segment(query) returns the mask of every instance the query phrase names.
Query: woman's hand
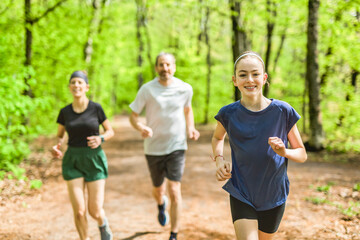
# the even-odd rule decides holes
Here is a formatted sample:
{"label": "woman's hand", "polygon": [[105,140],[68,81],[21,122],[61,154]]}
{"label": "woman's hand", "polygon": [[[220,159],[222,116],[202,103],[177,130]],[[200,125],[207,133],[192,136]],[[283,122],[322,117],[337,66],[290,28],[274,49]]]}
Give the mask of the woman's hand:
{"label": "woman's hand", "polygon": [[286,152],[286,148],[285,145],[281,139],[277,137],[269,137],[268,142],[268,143],[274,151],[274,152],[283,157],[285,157]]}
{"label": "woman's hand", "polygon": [[101,144],[101,137],[99,136],[90,136],[88,137],[87,138],[87,143],[90,148],[94,149],[100,146]]}
{"label": "woman's hand", "polygon": [[217,169],[216,172],[216,176],[218,181],[223,181],[231,178],[231,170],[230,163],[225,161],[222,157],[221,159],[217,160],[216,161],[216,165]]}
{"label": "woman's hand", "polygon": [[62,151],[60,149],[61,143],[58,143],[58,144],[52,147],[51,152],[53,157],[58,159],[62,157],[63,155]]}

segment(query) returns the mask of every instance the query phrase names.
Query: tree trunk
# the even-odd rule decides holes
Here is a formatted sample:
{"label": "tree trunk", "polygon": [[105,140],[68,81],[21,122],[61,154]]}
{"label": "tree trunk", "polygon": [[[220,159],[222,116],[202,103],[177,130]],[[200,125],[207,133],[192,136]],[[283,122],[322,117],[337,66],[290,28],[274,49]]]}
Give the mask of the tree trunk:
{"label": "tree trunk", "polygon": [[308,88],[309,100],[309,107],[310,129],[309,146],[309,150],[313,150],[317,151],[323,149],[323,135],[321,114],[320,103],[320,88],[318,58],[317,46],[318,38],[318,11],[320,3],[320,0],[309,0],[308,30],[307,35],[307,55],[306,78]]}
{"label": "tree trunk", "polygon": [[[27,67],[31,66],[32,56],[32,39],[33,41],[32,31],[33,23],[31,15],[31,0],[25,0],[25,51],[25,60],[24,64],[26,68]],[[32,98],[34,97],[29,81],[31,77],[30,75],[26,75],[24,81],[28,88],[29,89],[25,90],[23,94]]]}
{"label": "tree trunk", "polygon": [[[273,31],[275,26],[274,21],[275,16],[276,18],[276,8],[275,4],[271,0],[267,0],[267,10],[269,17],[268,15],[267,30],[267,46],[265,58],[265,72],[267,72],[268,74],[270,61],[271,51],[272,41]],[[264,96],[267,97],[269,93],[269,84],[265,84],[263,92]],[[269,73],[267,81],[270,83],[271,79],[270,75]]]}
{"label": "tree trunk", "polygon": [[281,41],[278,49],[276,55],[273,66],[273,72],[277,71],[276,70],[277,64],[281,54],[283,47],[286,37],[286,29],[287,31],[286,27],[281,35]]}
{"label": "tree trunk", "polygon": [[143,85],[144,81],[143,74],[141,69],[143,64],[143,60],[144,44],[142,33],[142,27],[144,26],[145,18],[144,11],[145,5],[145,1],[147,0],[135,0],[137,6],[136,19],[136,36],[139,44],[137,62],[137,66],[139,67],[139,71],[137,75],[138,85],[138,89]]}
{"label": "tree trunk", "polygon": [[206,8],[206,15],[204,27],[205,42],[207,47],[207,54],[206,58],[207,68],[207,75],[206,94],[205,107],[204,116],[204,124],[207,124],[208,122],[208,117],[210,100],[211,72],[211,46],[209,36],[209,31],[208,33],[209,27],[209,20],[210,10],[208,6]]}
{"label": "tree trunk", "polygon": [[[229,0],[230,9],[231,13],[232,29],[232,46],[233,58],[233,62],[235,62],[242,52],[244,52],[247,48],[247,44],[246,40],[247,36],[243,24],[242,26],[241,17],[241,4],[240,0]],[[234,97],[235,101],[239,100],[240,98],[240,93],[236,87],[234,87]]]}
{"label": "tree trunk", "polygon": [[90,25],[89,27],[88,38],[85,44],[84,51],[84,59],[88,66],[92,63],[91,62],[93,51],[93,40],[97,32],[98,32],[100,20],[100,13],[101,9],[100,0],[93,0],[92,4],[93,8],[93,13]]}

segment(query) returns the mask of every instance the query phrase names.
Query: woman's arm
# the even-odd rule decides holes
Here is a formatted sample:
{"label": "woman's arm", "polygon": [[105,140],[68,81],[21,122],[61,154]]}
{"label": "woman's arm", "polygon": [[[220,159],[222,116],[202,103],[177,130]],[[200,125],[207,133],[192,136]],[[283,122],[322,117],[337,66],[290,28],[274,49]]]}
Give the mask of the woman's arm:
{"label": "woman's arm", "polygon": [[61,158],[63,155],[62,150],[61,152],[60,148],[63,142],[65,134],[65,127],[63,125],[59,124],[57,133],[58,141],[57,145],[54,145],[51,150],[52,156],[55,158]]}
{"label": "woman's arm", "polygon": [[94,149],[98,147],[102,144],[102,140],[101,136],[104,138],[104,141],[106,141],[113,137],[114,136],[114,132],[108,119],[106,119],[102,124],[103,127],[105,131],[104,134],[100,135],[100,136],[91,136],[87,137],[88,145],[89,147]]}
{"label": "woman's arm", "polygon": [[224,140],[226,135],[226,131],[222,124],[221,124],[218,120],[217,125],[212,138],[212,148],[216,164],[217,169],[216,174],[218,181],[223,181],[227,179],[231,178],[231,168],[229,163],[224,160],[223,154]]}

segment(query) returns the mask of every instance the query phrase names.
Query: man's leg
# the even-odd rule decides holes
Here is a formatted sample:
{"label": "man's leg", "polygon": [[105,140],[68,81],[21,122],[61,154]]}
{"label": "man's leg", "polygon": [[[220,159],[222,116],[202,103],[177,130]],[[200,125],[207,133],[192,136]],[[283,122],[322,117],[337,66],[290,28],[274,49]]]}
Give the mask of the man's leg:
{"label": "man's leg", "polygon": [[166,180],[164,180],[162,184],[158,187],[153,187],[153,195],[158,205],[160,205],[164,204],[163,197],[165,195],[166,191]]}
{"label": "man's leg", "polygon": [[88,225],[86,215],[86,211],[85,194],[84,190],[85,188],[84,179],[82,178],[78,178],[71,180],[67,181],[67,186],[70,200],[72,205],[74,216],[75,224],[81,240],[85,240],[88,239]]}
{"label": "man's leg", "polygon": [[181,182],[168,180],[169,189],[169,193],[171,202],[170,212],[171,226],[171,232],[176,233],[179,231],[180,221],[181,212],[182,208],[182,203],[181,186]]}

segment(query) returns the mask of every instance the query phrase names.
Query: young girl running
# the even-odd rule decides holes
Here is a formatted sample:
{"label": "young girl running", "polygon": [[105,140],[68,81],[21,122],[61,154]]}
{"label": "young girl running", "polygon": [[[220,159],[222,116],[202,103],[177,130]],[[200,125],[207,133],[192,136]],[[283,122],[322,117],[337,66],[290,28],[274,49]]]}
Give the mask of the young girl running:
{"label": "young girl running", "polygon": [[[212,147],[217,169],[216,176],[219,181],[229,179],[223,188],[230,194],[230,203],[232,216],[237,239],[258,240],[264,240],[271,239],[278,229],[281,220],[285,209],[285,204],[289,191],[289,181],[287,175],[287,169],[288,159],[298,162],[306,162],[307,155],[299,132],[295,123],[300,119],[299,114],[287,103],[279,100],[265,98],[262,93],[262,88],[267,81],[267,76],[262,58],[254,52],[246,51],[235,61],[234,68],[233,84],[240,90],[242,96],[241,100],[222,107],[216,116],[217,126],[212,139]],[[231,149],[232,165],[223,158],[224,137],[228,134]],[[290,142],[291,149],[287,147]]]}
{"label": "young girl running", "polygon": [[[62,174],[67,183],[68,191],[74,214],[75,225],[81,240],[89,240],[86,209],[88,208],[90,215],[98,222],[101,238],[101,240],[112,240],[112,234],[103,208],[105,184],[105,180],[108,176],[107,161],[106,156],[101,147],[102,143],[111,138],[114,134],[113,130],[100,104],[91,101],[87,98],[86,93],[89,89],[89,83],[86,73],[81,71],[75,71],[71,76],[69,82],[69,89],[73,97],[73,102],[65,107],[61,109],[57,120],[58,126],[58,130],[57,135],[60,141],[52,149],[52,155],[56,158],[61,158],[63,154],[60,148],[65,136],[65,131],[69,134],[68,147],[62,161]],[[99,135],[99,125],[103,126],[105,130],[104,135]],[[85,186],[89,195],[86,207]]]}

